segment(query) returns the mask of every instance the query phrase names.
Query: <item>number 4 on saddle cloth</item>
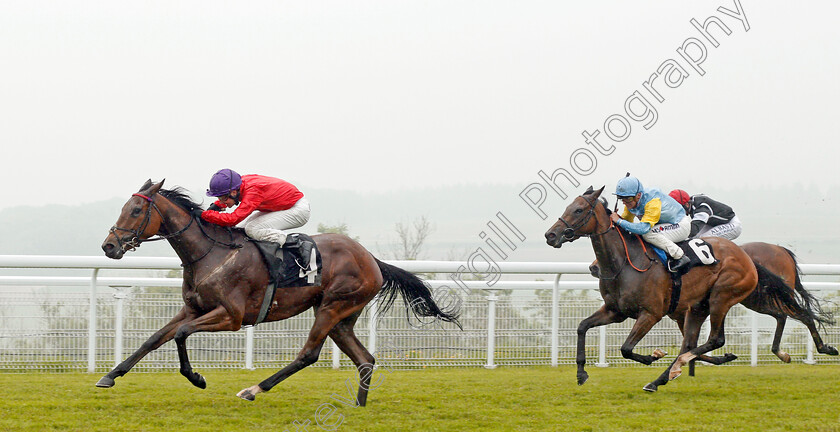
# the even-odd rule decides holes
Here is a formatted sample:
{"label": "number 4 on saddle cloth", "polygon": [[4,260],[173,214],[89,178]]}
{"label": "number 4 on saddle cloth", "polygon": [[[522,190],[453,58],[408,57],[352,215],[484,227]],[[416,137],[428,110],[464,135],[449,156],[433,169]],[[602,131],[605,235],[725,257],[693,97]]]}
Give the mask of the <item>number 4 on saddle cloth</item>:
{"label": "number 4 on saddle cloth", "polygon": [[294,233],[287,236],[285,243],[281,247],[278,243],[252,240],[254,244],[258,247],[269,270],[269,283],[267,287],[264,300],[255,324],[261,323],[268,314],[276,288],[298,287],[320,285],[322,269],[321,255],[314,241],[310,236],[300,233]]}

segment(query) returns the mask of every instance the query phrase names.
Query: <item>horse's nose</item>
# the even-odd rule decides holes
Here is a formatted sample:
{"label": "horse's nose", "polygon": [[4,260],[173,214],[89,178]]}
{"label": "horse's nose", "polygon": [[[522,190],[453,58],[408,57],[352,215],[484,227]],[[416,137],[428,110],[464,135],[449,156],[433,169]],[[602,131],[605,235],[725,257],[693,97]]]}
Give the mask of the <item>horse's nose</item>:
{"label": "horse's nose", "polygon": [[111,242],[106,240],[102,245],[102,249],[107,257],[114,259],[118,259],[122,257],[123,250],[115,244]]}
{"label": "horse's nose", "polygon": [[545,233],[546,242],[550,245],[553,245],[556,240],[557,236],[553,231],[549,231]]}

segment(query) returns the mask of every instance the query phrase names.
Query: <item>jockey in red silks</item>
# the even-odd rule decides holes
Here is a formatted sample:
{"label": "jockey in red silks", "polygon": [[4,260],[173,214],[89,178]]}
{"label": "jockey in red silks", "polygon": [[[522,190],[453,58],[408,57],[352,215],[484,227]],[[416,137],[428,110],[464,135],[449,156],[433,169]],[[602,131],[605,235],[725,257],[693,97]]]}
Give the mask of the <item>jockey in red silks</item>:
{"label": "jockey in red silks", "polygon": [[[238,224],[243,228],[248,236],[259,241],[268,241],[284,245],[287,235],[286,230],[303,226],[310,219],[310,206],[308,200],[300,190],[290,183],[280,179],[261,175],[241,175],[231,169],[222,169],[215,173],[211,178],[207,196],[219,199],[200,215],[204,220],[223,226],[234,226]],[[235,210],[229,213],[219,211],[235,206]]]}

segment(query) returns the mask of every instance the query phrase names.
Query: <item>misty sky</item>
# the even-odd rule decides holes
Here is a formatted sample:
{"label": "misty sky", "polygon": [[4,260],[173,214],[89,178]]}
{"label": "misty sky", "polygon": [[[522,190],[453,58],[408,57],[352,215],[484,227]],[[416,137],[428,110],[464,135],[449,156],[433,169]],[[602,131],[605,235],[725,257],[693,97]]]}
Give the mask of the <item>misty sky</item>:
{"label": "misty sky", "polygon": [[[661,1],[252,1],[59,1],[0,1],[0,135],[6,195],[0,209],[20,205],[83,203],[130,195],[149,177],[203,193],[212,172],[225,167],[284,178],[302,186],[370,192],[469,183],[530,184],[560,168],[570,169],[570,156],[582,147],[595,156],[595,168],[579,153],[581,192],[589,183],[610,188],[628,170],[650,185],[675,183],[680,179],[718,189],[730,184],[783,185],[795,182],[823,187],[838,185],[837,104],[840,94],[839,6],[834,2],[740,1],[746,23],[717,9],[738,10],[733,0],[685,2]],[[664,101],[658,101],[643,84],[670,58],[687,73],[675,88],[653,81]],[[702,41],[707,51],[702,77],[677,51],[690,37]],[[617,143],[605,136],[605,121],[616,113],[629,121],[629,136]],[[689,22],[693,17],[701,24],[714,15],[731,30],[729,36],[713,25],[709,31],[720,44],[716,48]],[[580,135],[599,129],[601,146],[614,148],[604,155]],[[631,119],[628,111],[656,110],[656,121]],[[625,108],[626,100],[638,90],[650,107],[637,100]],[[620,120],[611,122],[615,137],[622,132]],[[685,55],[698,57],[701,52],[688,48]]]}

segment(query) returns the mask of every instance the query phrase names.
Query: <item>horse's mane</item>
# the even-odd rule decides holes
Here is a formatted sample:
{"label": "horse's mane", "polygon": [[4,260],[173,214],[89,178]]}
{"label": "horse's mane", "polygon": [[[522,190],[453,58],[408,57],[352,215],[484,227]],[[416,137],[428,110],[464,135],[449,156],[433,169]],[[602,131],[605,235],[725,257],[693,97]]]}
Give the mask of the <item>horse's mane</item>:
{"label": "horse's mane", "polygon": [[[173,189],[162,189],[158,192],[166,198],[186,211],[191,213],[195,210],[203,211],[204,209],[201,204],[197,203],[191,199],[189,192],[185,189],[176,185]],[[223,227],[230,232],[237,233],[237,232],[245,236],[244,229],[236,227]],[[198,216],[197,219],[201,225],[208,226],[219,226],[206,221]]]}
{"label": "horse's mane", "polygon": [[190,196],[188,190],[177,186],[172,189],[161,189],[159,192],[160,194],[188,212],[192,212],[194,210],[203,210],[202,205],[193,201]]}
{"label": "horse's mane", "polygon": [[610,210],[608,201],[606,198],[602,197],[598,200],[601,202],[605,209],[608,216],[612,214],[612,210]]}

